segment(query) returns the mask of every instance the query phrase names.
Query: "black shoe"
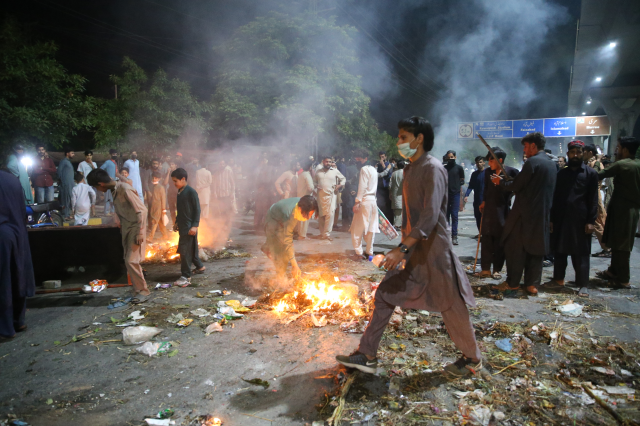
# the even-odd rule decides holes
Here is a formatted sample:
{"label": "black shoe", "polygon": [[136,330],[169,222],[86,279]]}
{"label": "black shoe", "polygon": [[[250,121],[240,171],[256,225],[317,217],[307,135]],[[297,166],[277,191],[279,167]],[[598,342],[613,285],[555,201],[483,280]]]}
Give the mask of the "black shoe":
{"label": "black shoe", "polygon": [[458,245],[458,237],[456,236],[452,236],[452,241],[453,245]]}
{"label": "black shoe", "polygon": [[366,373],[375,374],[377,370],[377,363],[378,365],[377,357],[370,361],[366,356],[366,355],[356,351],[348,356],[341,356],[343,355],[336,356],[336,360],[343,365],[347,366],[345,367],[355,368]]}

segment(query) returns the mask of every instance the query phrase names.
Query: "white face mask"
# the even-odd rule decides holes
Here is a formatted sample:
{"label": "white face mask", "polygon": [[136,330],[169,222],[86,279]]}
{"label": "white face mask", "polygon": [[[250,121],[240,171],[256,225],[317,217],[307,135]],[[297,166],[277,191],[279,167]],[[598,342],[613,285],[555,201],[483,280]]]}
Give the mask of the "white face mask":
{"label": "white face mask", "polygon": [[408,159],[412,158],[418,150],[416,149],[411,148],[411,144],[415,139],[415,137],[412,141],[402,144],[401,144],[397,146],[399,153],[403,158]]}

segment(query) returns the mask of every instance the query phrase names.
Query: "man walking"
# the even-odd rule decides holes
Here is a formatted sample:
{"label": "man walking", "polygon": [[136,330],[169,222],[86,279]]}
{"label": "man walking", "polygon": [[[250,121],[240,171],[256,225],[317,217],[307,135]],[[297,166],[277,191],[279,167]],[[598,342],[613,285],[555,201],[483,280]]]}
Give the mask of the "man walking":
{"label": "man walking", "polygon": [[379,179],[378,180],[378,186],[376,196],[377,205],[389,221],[392,222],[393,214],[390,206],[389,189],[390,180],[393,172],[393,167],[388,160],[385,152],[381,151],[379,154],[379,161],[376,166]]}
{"label": "man walking", "polygon": [[314,178],[314,183],[317,193],[317,197],[319,209],[318,219],[321,239],[332,241],[330,234],[333,228],[333,220],[337,202],[337,192],[344,187],[346,180],[344,176],[335,168],[331,168],[332,162],[331,157],[326,156],[323,160],[323,168],[317,171]]}
{"label": "man walking", "polygon": [[[466,203],[471,192],[473,191],[474,195],[473,207],[474,209],[474,216],[476,220],[477,227],[480,233],[480,227],[482,216],[482,214],[479,208],[483,201],[483,196],[485,180],[484,178],[485,172],[485,164],[484,157],[480,156],[475,157],[476,169],[470,176],[468,187],[465,194],[464,203]],[[478,238],[479,234],[475,237]]]}
{"label": "man walking", "polygon": [[146,300],[150,294],[140,263],[145,257],[145,237],[148,211],[132,186],[126,183],[114,181],[104,169],[94,169],[86,178],[88,184],[101,192],[111,191],[114,201],[115,219],[121,230],[125,265],[133,287],[132,295],[138,297],[140,301]]}
{"label": "man walking", "polygon": [[56,168],[54,163],[46,151],[44,145],[38,144],[36,147],[38,155],[34,162],[31,174],[31,178],[35,191],[36,199],[36,203],[40,204],[54,201],[53,173],[56,173]]}
{"label": "man walking", "polygon": [[19,144],[13,145],[13,153],[8,156],[7,161],[7,168],[9,172],[19,179],[24,194],[25,202],[27,205],[33,204],[34,200],[29,177],[26,166],[22,162],[24,151],[24,147]]}
{"label": "man walking", "polygon": [[[314,187],[313,178],[311,174],[311,171],[313,167],[313,163],[311,160],[307,160],[303,165],[303,170],[300,174],[297,179],[297,195],[301,198],[307,195],[311,195],[314,191]],[[298,239],[302,240],[306,239],[308,228],[309,221],[307,220],[299,223],[299,230]]]}
{"label": "man walking", "polygon": [[[368,260],[369,256],[373,256],[373,249],[375,233],[379,233],[378,210],[376,199],[376,194],[378,187],[378,174],[375,168],[367,164],[368,156],[364,150],[354,154],[355,161],[360,167],[358,188],[353,209],[353,218],[351,226],[351,234],[353,247],[357,257]],[[363,244],[363,233],[367,251],[363,253],[362,242]]]}
{"label": "man walking", "polygon": [[561,169],[558,173],[551,211],[551,247],[555,257],[553,279],[545,284],[545,288],[562,287],[564,283],[568,256],[571,255],[571,259],[575,272],[575,281],[580,290],[580,294],[586,294],[589,278],[591,246],[598,206],[598,176],[596,171],[583,163],[583,154],[584,142],[577,140],[569,142],[567,149],[568,167]]}
{"label": "man walking", "polygon": [[[111,179],[115,181],[118,176],[118,154],[116,149],[110,149],[109,152],[110,158],[102,164],[100,168],[106,171],[109,175]],[[106,216],[110,216],[113,214],[111,212],[113,208],[113,198],[110,190],[105,193],[105,202],[104,213]]]}
{"label": "man walking", "polygon": [[633,137],[621,137],[618,142],[616,150],[616,162],[606,169],[597,173],[600,180],[613,177],[614,181],[614,190],[607,211],[608,220],[606,222],[602,239],[602,243],[611,249],[611,264],[608,269],[597,274],[601,278],[609,280],[621,288],[630,288],[630,254],[634,247],[635,235],[640,214],[640,160],[636,156],[640,145],[640,141]]}
{"label": "man walking", "polygon": [[[511,210],[511,202],[513,193],[501,186],[494,185],[491,181],[492,175],[501,175],[502,171],[496,160],[488,152],[487,157],[489,166],[484,175],[483,201],[478,208],[482,214],[481,247],[481,272],[475,275],[480,278],[502,279],[501,272],[505,262],[504,246],[501,240],[506,220]],[[507,153],[498,147],[493,147],[492,149],[499,162],[503,164]],[[516,169],[508,166],[504,166],[507,176],[511,179],[515,178],[520,172]],[[490,272],[493,265],[493,274]]]}
{"label": "man walking", "polygon": [[[472,375],[482,368],[481,355],[466,305],[475,306],[473,292],[462,266],[454,253],[446,221],[447,199],[447,173],[440,161],[428,154],[434,143],[434,135],[432,125],[420,116],[399,121],[398,151],[412,163],[404,168],[404,210],[402,230],[402,242],[398,247],[387,253],[383,262],[388,271],[376,292],[372,317],[361,339],[358,350],[349,356],[336,356],[337,361],[346,366],[370,373],[375,373],[377,368],[377,352],[384,330],[396,307],[425,310],[441,313],[449,334],[457,347],[464,354],[459,360],[445,367],[445,374],[454,378]],[[395,269],[404,260],[407,266],[402,270]]]}
{"label": "man walking", "polygon": [[59,202],[60,202],[65,220],[70,219],[71,213],[71,206],[72,192],[74,188],[75,182],[74,176],[75,174],[71,160],[75,156],[75,152],[69,148],[65,148],[64,152],[65,156],[59,163],[57,172],[59,180]]}
{"label": "man walking", "polygon": [[464,168],[456,163],[456,152],[450,149],[445,155],[446,162],[445,169],[447,170],[448,178],[448,191],[447,220],[451,227],[451,234],[453,245],[458,245],[458,218],[460,206],[460,202],[461,188],[465,181]]}
{"label": "man walking", "polygon": [[520,286],[520,281],[524,272],[525,289],[529,294],[536,295],[541,281],[543,257],[550,252],[550,212],[556,180],[557,170],[556,165],[543,150],[547,140],[540,132],[528,134],[521,139],[527,159],[520,173],[511,181],[504,180],[502,176],[492,175],[492,182],[514,193],[516,197],[512,211],[506,221],[502,239],[505,249],[507,268],[507,280],[495,288],[501,291],[518,290]]}
{"label": "man walking", "polygon": [[130,159],[126,160],[123,166],[127,168],[129,175],[128,177],[132,182],[131,186],[137,193],[141,201],[144,205],[144,197],[142,183],[140,173],[140,162],[137,158],[137,151],[131,151],[130,155]]}
{"label": "man walking", "polygon": [[85,160],[80,163],[77,168],[78,172],[82,173],[83,177],[84,177],[83,182],[86,183],[86,177],[91,171],[96,169],[97,167],[96,163],[92,161],[93,153],[91,150],[87,150],[84,152],[85,156]]}

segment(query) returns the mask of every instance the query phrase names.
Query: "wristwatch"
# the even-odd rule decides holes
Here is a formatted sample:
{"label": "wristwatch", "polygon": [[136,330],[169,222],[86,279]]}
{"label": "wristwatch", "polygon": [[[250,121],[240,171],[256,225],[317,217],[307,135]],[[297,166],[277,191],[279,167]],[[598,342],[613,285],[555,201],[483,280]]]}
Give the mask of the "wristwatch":
{"label": "wristwatch", "polygon": [[404,253],[408,253],[409,249],[405,244],[401,243],[397,246],[399,247],[401,252]]}

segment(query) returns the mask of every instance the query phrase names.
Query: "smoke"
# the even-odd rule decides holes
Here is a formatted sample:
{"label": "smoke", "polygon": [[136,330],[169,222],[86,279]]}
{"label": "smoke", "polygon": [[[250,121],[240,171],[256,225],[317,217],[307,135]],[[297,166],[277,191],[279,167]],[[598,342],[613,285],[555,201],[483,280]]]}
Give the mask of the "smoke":
{"label": "smoke", "polygon": [[[483,121],[514,118],[530,118],[516,115],[528,112],[531,104],[541,96],[535,81],[540,75],[549,76],[555,71],[555,64],[546,62],[546,51],[556,49],[547,37],[569,18],[567,9],[547,0],[474,0],[459,7],[450,7],[447,12],[432,19],[426,26],[439,28],[430,45],[436,48],[425,53],[425,60],[430,61],[436,60],[442,63],[442,84],[448,88],[433,108],[433,115],[439,127],[436,133],[436,147],[448,146],[457,139],[456,123],[464,121]],[[566,93],[560,93],[562,97],[566,98]]]}

